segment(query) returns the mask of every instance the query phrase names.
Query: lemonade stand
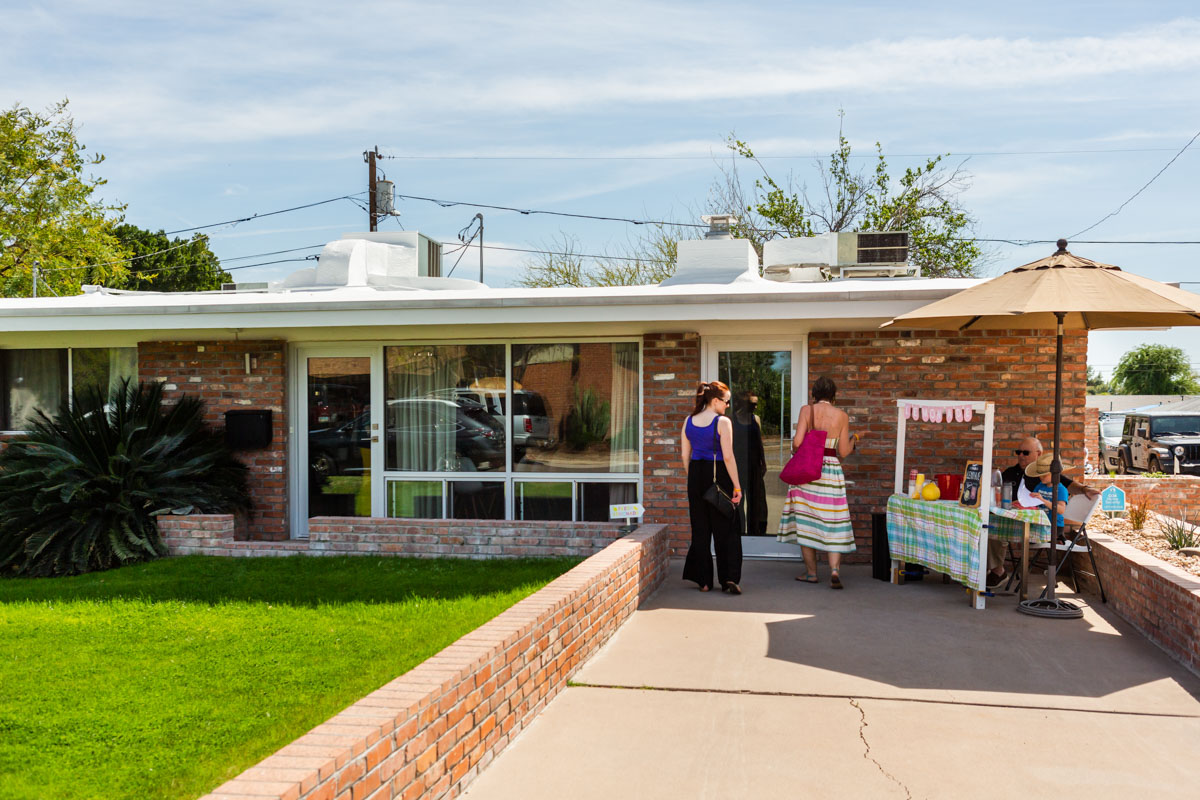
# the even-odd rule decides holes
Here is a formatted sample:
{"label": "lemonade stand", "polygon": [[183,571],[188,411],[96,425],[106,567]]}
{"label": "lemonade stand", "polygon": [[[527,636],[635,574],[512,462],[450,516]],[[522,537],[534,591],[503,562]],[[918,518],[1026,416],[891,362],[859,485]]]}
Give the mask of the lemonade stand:
{"label": "lemonade stand", "polygon": [[[966,587],[972,607],[983,610],[986,600],[986,557],[988,537],[1022,544],[1021,596],[1026,594],[1030,545],[1048,545],[1050,532],[1047,515],[1040,509],[1003,508],[994,500],[992,458],[995,408],[992,402],[898,398],[895,479],[894,493],[887,502],[887,525],[893,584],[901,582],[902,563],[917,563],[944,574]],[[969,468],[959,497],[938,497],[935,491],[913,498],[905,489],[905,445],[907,424],[959,425],[975,423],[976,415],[982,415],[983,438],[981,460],[969,462],[979,468]]]}

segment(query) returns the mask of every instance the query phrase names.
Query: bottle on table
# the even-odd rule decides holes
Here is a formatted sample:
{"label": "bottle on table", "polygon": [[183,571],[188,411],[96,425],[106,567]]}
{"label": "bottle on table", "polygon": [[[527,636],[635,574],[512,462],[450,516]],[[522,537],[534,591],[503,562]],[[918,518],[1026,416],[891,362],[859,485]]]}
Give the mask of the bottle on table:
{"label": "bottle on table", "polygon": [[1002,491],[1003,478],[1002,473],[999,469],[994,469],[991,478],[991,487],[993,495],[993,501],[992,506],[1001,507],[1003,502]]}
{"label": "bottle on table", "polygon": [[908,484],[908,496],[916,498],[917,493],[917,479],[918,473],[916,468],[912,468],[909,473]]}

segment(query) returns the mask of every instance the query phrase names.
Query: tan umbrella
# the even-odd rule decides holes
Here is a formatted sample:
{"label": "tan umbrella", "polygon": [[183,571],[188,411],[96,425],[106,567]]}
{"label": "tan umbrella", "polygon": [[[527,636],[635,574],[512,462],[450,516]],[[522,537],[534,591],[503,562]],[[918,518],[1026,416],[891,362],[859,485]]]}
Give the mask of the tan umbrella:
{"label": "tan umbrella", "polygon": [[[1067,241],[1060,238],[1057,251],[1052,256],[1019,267],[990,280],[900,316],[880,326],[913,329],[1005,329],[1014,327],[1057,330],[1052,474],[1054,498],[1058,493],[1061,472],[1060,449],[1064,327],[1087,330],[1116,328],[1200,325],[1200,295],[1123,271],[1118,267],[1071,255],[1066,249]],[[1047,591],[1043,598],[1023,602],[1019,609],[1039,616],[1076,617],[1083,615],[1078,607],[1055,598],[1056,547],[1051,546]],[[1060,532],[1055,524],[1054,542]]]}

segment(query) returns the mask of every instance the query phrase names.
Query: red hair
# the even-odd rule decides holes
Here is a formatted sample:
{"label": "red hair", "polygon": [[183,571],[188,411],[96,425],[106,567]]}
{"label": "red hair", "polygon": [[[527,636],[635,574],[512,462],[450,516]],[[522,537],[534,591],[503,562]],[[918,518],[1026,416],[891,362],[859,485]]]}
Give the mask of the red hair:
{"label": "red hair", "polygon": [[706,383],[702,383],[698,385],[695,398],[695,406],[692,412],[692,417],[704,410],[713,399],[723,398],[725,394],[730,392],[729,387],[720,381],[713,381]]}

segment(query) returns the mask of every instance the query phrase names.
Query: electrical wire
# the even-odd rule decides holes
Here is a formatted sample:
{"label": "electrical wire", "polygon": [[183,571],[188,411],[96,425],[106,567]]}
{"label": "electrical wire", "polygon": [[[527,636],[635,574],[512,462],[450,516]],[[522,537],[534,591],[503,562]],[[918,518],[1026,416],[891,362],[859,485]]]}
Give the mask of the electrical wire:
{"label": "electrical wire", "polygon": [[1110,218],[1118,214],[1157,179],[1168,168],[1200,137],[1200,130],[1156,173],[1156,174],[1116,209],[1089,226],[1083,229],[1071,237],[1080,235],[1096,227]]}
{"label": "electrical wire", "polygon": [[348,200],[352,202],[358,197],[367,193],[367,191],[341,196],[294,207],[269,212],[253,214],[249,216],[227,221],[164,232],[168,235],[201,230],[228,225],[235,225],[245,222],[314,207],[343,200]]}
{"label": "electrical wire", "polygon": [[[377,158],[399,160],[423,160],[532,161],[536,160],[559,161],[656,160],[712,160],[714,155],[643,155],[639,154],[621,155],[444,155],[392,155],[380,154]],[[890,153],[882,154],[886,158],[930,158],[946,155],[972,157],[1006,156],[1095,154],[1172,152],[1174,148],[1108,148],[1098,149],[1033,150],[1021,151],[987,151],[936,153]],[[755,156],[760,160],[784,160],[823,159],[829,156],[813,153],[811,154],[773,155]],[[850,158],[876,158],[882,155],[877,153],[851,154]]]}

